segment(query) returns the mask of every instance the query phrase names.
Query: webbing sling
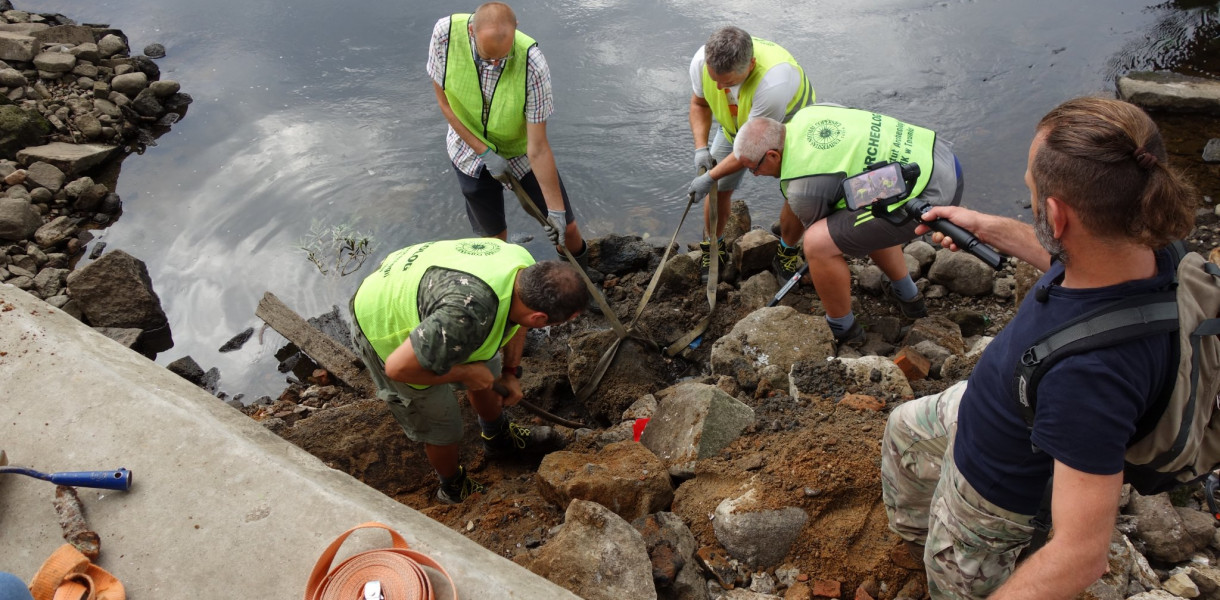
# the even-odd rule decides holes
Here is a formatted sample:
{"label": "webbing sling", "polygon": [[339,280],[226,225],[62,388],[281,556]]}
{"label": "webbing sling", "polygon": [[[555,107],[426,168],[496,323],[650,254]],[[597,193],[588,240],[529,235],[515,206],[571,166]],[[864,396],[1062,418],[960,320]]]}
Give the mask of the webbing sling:
{"label": "webbing sling", "polygon": [[[709,305],[709,312],[692,330],[667,347],[666,352],[667,356],[673,357],[702,335],[712,319],[716,305],[720,258],[719,253],[719,238],[717,234],[719,227],[718,200],[718,187],[714,179],[708,196],[710,224],[711,231],[705,231],[705,239],[709,240],[709,247],[708,252],[714,253],[714,259],[709,261],[709,276],[706,289],[706,294]],[[658,269],[658,276],[663,264]]]}
{"label": "webbing sling", "polygon": [[43,564],[34,577],[29,587],[31,594],[35,600],[126,600],[125,590],[121,582],[108,572],[94,564],[83,554],[70,544],[63,544]]}
{"label": "webbing sling", "polygon": [[[380,582],[381,597],[387,600],[435,600],[435,589],[423,566],[435,569],[448,581],[454,600],[458,599],[457,589],[452,579],[442,566],[424,554],[411,550],[400,534],[386,525],[376,522],[367,522],[345,531],[325,549],[312,570],[306,585],[304,600],[360,600],[367,583],[374,581]],[[340,547],[350,534],[362,528],[377,528],[386,530],[391,535],[392,547],[366,551],[349,557],[332,570],[331,566]]]}

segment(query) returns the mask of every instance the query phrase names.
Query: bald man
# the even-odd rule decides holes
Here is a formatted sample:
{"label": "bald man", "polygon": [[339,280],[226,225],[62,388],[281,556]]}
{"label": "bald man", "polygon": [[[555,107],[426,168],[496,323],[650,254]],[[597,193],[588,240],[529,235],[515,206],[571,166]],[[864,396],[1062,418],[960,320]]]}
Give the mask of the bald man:
{"label": "bald man", "polygon": [[447,148],[466,202],[467,217],[475,234],[507,240],[507,230],[503,198],[504,186],[496,179],[509,171],[518,178],[530,199],[558,228],[548,234],[557,247],[563,245],[573,254],[582,269],[588,270],[587,246],[577,225],[568,195],[559,176],[546,131],[546,121],[554,110],[550,73],[545,58],[532,38],[516,30],[517,20],[510,6],[500,2],[487,2],[471,14],[454,14],[437,21],[432,35],[427,70],[433,81],[437,102],[448,123]]}

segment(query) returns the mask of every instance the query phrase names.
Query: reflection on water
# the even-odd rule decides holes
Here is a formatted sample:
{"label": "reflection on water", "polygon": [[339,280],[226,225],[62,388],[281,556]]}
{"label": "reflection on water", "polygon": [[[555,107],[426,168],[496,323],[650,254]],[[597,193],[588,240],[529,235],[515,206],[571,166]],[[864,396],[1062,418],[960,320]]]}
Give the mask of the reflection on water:
{"label": "reflection on water", "polygon": [[[371,264],[400,247],[426,239],[470,235],[457,184],[444,150],[445,126],[424,68],[428,41],[435,19],[465,6],[416,0],[369,0],[354,5],[327,1],[193,0],[41,0],[36,10],[61,12],[81,22],[107,22],[126,31],[134,48],[160,41],[170,53],[158,62],[165,78],[178,80],[195,99],[188,116],[143,155],[126,160],[118,186],[126,213],[98,238],[145,261],[171,321],[177,347],[158,358],[164,364],[189,353],[205,368],[220,367],[222,390],[251,398],[283,388],[274,353],[284,341],[271,330],[234,353],[216,350],[237,332],[260,324],[253,311],[268,290],[307,318],[344,305],[368,268],[346,279],[322,275],[297,247],[314,222],[372,233],[380,244]],[[561,172],[585,231],[594,237],[613,232],[669,238],[687,200],[682,194],[692,174],[688,66],[692,54],[715,28],[730,22],[787,47],[805,67],[820,100],[871,108],[933,129],[952,142],[965,167],[966,205],[1019,216],[1025,156],[1032,127],[1046,110],[1070,96],[1112,92],[1114,73],[1171,60],[1174,44],[1195,43],[1216,20],[1200,7],[1184,13],[1131,0],[1085,0],[1064,11],[1060,1],[896,0],[863,3],[852,0],[730,2],[726,0],[523,0],[513,2],[523,30],[537,38],[552,67],[557,111],[547,127]],[[779,196],[775,179],[747,177],[737,196],[750,204],[755,222],[765,226],[778,216]],[[509,210],[509,231],[536,235],[528,246],[539,259],[551,256],[534,224],[513,204]],[[685,244],[701,235],[696,215],[679,238]]]}

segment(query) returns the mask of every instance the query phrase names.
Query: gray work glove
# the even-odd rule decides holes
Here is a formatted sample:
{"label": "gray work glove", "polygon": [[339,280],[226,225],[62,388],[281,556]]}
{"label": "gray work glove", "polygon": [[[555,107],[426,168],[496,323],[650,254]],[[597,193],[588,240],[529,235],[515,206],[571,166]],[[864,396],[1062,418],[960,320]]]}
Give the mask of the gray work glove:
{"label": "gray work glove", "polygon": [[482,154],[478,156],[483,162],[492,178],[500,179],[509,168],[509,161],[489,148]]}
{"label": "gray work glove", "polygon": [[695,149],[694,161],[696,172],[699,172],[701,168],[707,171],[711,171],[715,165],[717,163],[712,156],[708,147]]}
{"label": "gray work glove", "polygon": [[556,210],[548,209],[547,214],[548,219],[555,227],[549,226],[544,227],[548,237],[554,245],[561,248],[565,246],[566,220],[566,214],[564,210]]}
{"label": "gray work glove", "polygon": [[694,194],[696,199],[700,199],[708,194],[712,187],[714,180],[709,173],[705,173],[693,179],[689,187],[688,192]]}

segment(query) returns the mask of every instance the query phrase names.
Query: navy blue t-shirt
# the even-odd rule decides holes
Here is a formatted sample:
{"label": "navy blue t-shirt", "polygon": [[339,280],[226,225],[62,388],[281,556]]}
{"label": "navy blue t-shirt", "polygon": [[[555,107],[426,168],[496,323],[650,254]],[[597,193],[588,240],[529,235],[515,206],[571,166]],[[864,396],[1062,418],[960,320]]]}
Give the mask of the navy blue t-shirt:
{"label": "navy blue t-shirt", "polygon": [[1021,354],[1044,333],[1081,314],[1132,295],[1155,291],[1172,282],[1173,268],[1168,251],[1157,252],[1157,276],[1101,288],[1070,289],[1054,284],[1063,274],[1063,265],[1055,263],[1033,289],[1048,288],[1045,302],[1039,302],[1031,290],[1014,318],[988,347],[972,374],[960,407],[953,459],[962,474],[984,498],[1004,509],[1027,515],[1036,514],[1055,459],[1074,469],[1091,474],[1110,475],[1123,471],[1125,450],[1142,415],[1163,388],[1176,374],[1176,364],[1170,364],[1175,335],[1158,335],[1063,359],[1045,374],[1039,386],[1032,438],[1013,396],[1013,375]]}

